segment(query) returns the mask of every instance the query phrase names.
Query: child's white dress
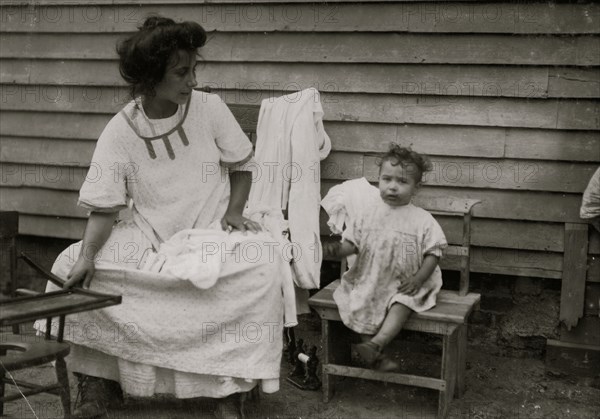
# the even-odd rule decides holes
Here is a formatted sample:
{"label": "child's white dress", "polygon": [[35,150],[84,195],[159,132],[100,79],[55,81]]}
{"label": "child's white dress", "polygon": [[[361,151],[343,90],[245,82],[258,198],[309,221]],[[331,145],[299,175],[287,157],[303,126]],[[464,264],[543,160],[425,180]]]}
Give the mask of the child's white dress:
{"label": "child's white dress", "polygon": [[370,211],[366,211],[345,230],[342,237],[356,245],[359,250],[357,261],[342,277],[341,283],[333,295],[338,307],[342,320],[347,327],[359,333],[368,334],[375,334],[381,326],[388,309],[394,303],[401,303],[417,312],[428,310],[435,305],[437,295],[442,285],[441,271],[439,265],[425,282],[417,294],[413,296],[398,293],[397,289],[402,281],[414,275],[420,267],[426,255],[431,254],[440,257],[447,244],[443,231],[433,216],[423,209],[410,204],[399,207],[391,207],[379,199]]}

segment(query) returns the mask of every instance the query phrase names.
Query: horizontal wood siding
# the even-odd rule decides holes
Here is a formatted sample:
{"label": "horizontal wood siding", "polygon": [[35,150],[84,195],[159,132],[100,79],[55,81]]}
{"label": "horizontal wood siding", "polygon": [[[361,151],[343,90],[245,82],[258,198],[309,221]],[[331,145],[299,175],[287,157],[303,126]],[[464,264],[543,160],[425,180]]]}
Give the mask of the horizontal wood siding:
{"label": "horizontal wood siding", "polygon": [[132,30],[143,21],[149,12],[170,16],[177,20],[195,20],[210,31],[243,32],[356,32],[474,33],[547,34],[596,34],[600,32],[596,20],[600,12],[600,5],[594,3],[581,5],[523,2],[510,3],[480,2],[410,2],[402,1],[382,3],[376,2],[342,2],[317,4],[312,1],[284,1],[265,4],[237,1],[223,2],[228,4],[170,4],[166,2],[150,2],[140,1],[101,5],[95,2],[90,5],[65,1],[47,1],[34,3],[37,7],[30,8],[18,1],[2,8],[3,30],[9,32],[29,32],[33,29],[41,32],[66,33],[126,32]]}
{"label": "horizontal wood siding", "polygon": [[[330,33],[325,37],[318,33],[272,32],[258,33],[212,32],[208,40],[210,48],[202,53],[204,60],[219,62],[307,62],[328,63],[463,64],[485,64],[544,65],[587,66],[600,64],[600,40],[593,36],[570,37],[539,35],[473,34],[456,34],[451,37],[429,34],[371,33],[368,38],[361,33]],[[118,33],[75,33],[63,34],[47,33],[43,35],[28,33],[6,33],[3,37],[6,43],[0,51],[0,58],[71,59],[115,60],[115,43],[126,34]],[[67,50],[57,50],[55,46],[67,41],[71,47]],[[296,45],[293,49],[288,45]]]}
{"label": "horizontal wood siding", "polygon": [[[20,1],[4,2],[1,10],[0,47],[0,209],[21,211],[21,234],[80,239],[88,213],[77,206],[77,192],[87,174],[96,140],[107,122],[128,100],[127,90],[118,73],[115,44],[139,25],[149,13],[159,13],[180,20],[195,20],[206,28],[209,36],[197,74],[199,87],[209,87],[240,113],[246,111],[248,124],[256,120],[256,109],[263,99],[313,87],[321,90],[326,129],[332,140],[333,152],[321,165],[322,193],[344,180],[364,176],[374,183],[377,179],[377,156],[392,140],[430,155],[435,169],[426,176],[422,194],[482,199],[473,222],[473,271],[562,278],[565,222],[579,223],[580,196],[600,160],[600,6],[596,3],[501,2],[335,1],[319,4],[303,0],[263,3],[222,0],[218,2],[97,0],[92,4],[39,0],[30,7]],[[590,228],[588,282],[600,276],[600,236]],[[457,219],[439,218],[450,240],[459,239],[461,232]]]}
{"label": "horizontal wood siding", "polygon": [[[198,82],[201,86],[224,90],[256,90],[260,89],[287,90],[317,86],[327,92],[396,94],[482,97],[533,98],[600,98],[600,74],[594,69],[582,69],[527,67],[500,67],[476,65],[375,64],[320,63],[315,73],[315,63],[257,63],[205,62],[199,66]],[[11,84],[47,85],[53,83],[73,86],[85,86],[89,81],[89,74],[95,74],[94,85],[84,90],[89,96],[91,90],[98,91],[100,86],[124,86],[124,81],[120,80],[116,61],[104,60],[93,60],[27,59],[12,58],[3,60],[0,76],[0,84]],[[40,93],[59,95],[58,91],[40,87]],[[14,92],[8,89],[4,95],[13,96]],[[23,96],[27,93],[16,92]]]}

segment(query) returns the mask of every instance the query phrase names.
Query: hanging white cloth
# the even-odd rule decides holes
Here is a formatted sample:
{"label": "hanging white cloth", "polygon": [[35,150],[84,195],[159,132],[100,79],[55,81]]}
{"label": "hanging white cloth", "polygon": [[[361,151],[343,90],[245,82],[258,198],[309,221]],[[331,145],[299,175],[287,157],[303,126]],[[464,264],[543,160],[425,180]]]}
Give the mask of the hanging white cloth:
{"label": "hanging white cloth", "polygon": [[277,220],[283,220],[282,210],[287,209],[289,230],[291,239],[292,269],[294,282],[299,288],[310,289],[319,288],[322,256],[319,227],[320,195],[320,161],[327,157],[331,149],[331,142],[323,127],[323,110],[321,105],[319,92],[312,87],[311,88],[277,98],[266,99],[262,101],[257,128],[257,141],[255,154],[256,170],[248,202],[247,213],[250,217],[258,211],[271,213],[275,220],[267,224],[277,225]]}

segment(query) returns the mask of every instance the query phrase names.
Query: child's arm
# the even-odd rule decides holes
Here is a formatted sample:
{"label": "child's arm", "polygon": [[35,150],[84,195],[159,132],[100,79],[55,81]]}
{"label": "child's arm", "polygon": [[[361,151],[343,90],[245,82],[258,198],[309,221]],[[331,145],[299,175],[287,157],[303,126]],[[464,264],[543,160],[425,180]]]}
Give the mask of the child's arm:
{"label": "child's arm", "polygon": [[341,259],[342,258],[358,252],[357,247],[348,240],[345,240],[341,242],[328,242],[323,245],[323,255],[329,257],[337,259]]}
{"label": "child's arm", "polygon": [[421,267],[414,276],[405,281],[398,287],[398,292],[411,296],[415,295],[418,292],[422,285],[433,272],[438,264],[438,257],[431,254],[425,256]]}

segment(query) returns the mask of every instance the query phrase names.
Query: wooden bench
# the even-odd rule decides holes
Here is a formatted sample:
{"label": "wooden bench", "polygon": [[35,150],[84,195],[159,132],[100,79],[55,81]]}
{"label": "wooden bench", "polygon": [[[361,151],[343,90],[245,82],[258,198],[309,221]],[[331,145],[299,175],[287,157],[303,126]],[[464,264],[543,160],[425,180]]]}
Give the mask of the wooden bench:
{"label": "wooden bench", "polygon": [[[469,293],[471,217],[473,206],[480,202],[478,200],[441,198],[417,201],[416,204],[428,210],[434,215],[444,215],[461,216],[463,220],[463,233],[461,243],[451,243],[441,264],[442,268],[459,269],[461,273],[459,291],[442,290],[438,295],[436,306],[428,311],[412,314],[404,327],[405,330],[434,334],[442,336],[442,358],[440,378],[436,378],[391,372],[380,372],[373,370],[350,366],[351,359],[350,348],[353,333],[342,324],[338,309],[332,297],[334,291],[339,284],[339,280],[334,281],[309,299],[309,305],[317,311],[322,321],[322,344],[324,353],[322,358],[323,388],[323,398],[326,403],[332,398],[335,376],[355,377],[427,388],[439,391],[438,418],[444,418],[448,411],[448,407],[454,395],[461,397],[464,392],[465,386],[467,336],[467,319],[480,300],[480,294]],[[343,273],[345,264],[341,264]]]}

